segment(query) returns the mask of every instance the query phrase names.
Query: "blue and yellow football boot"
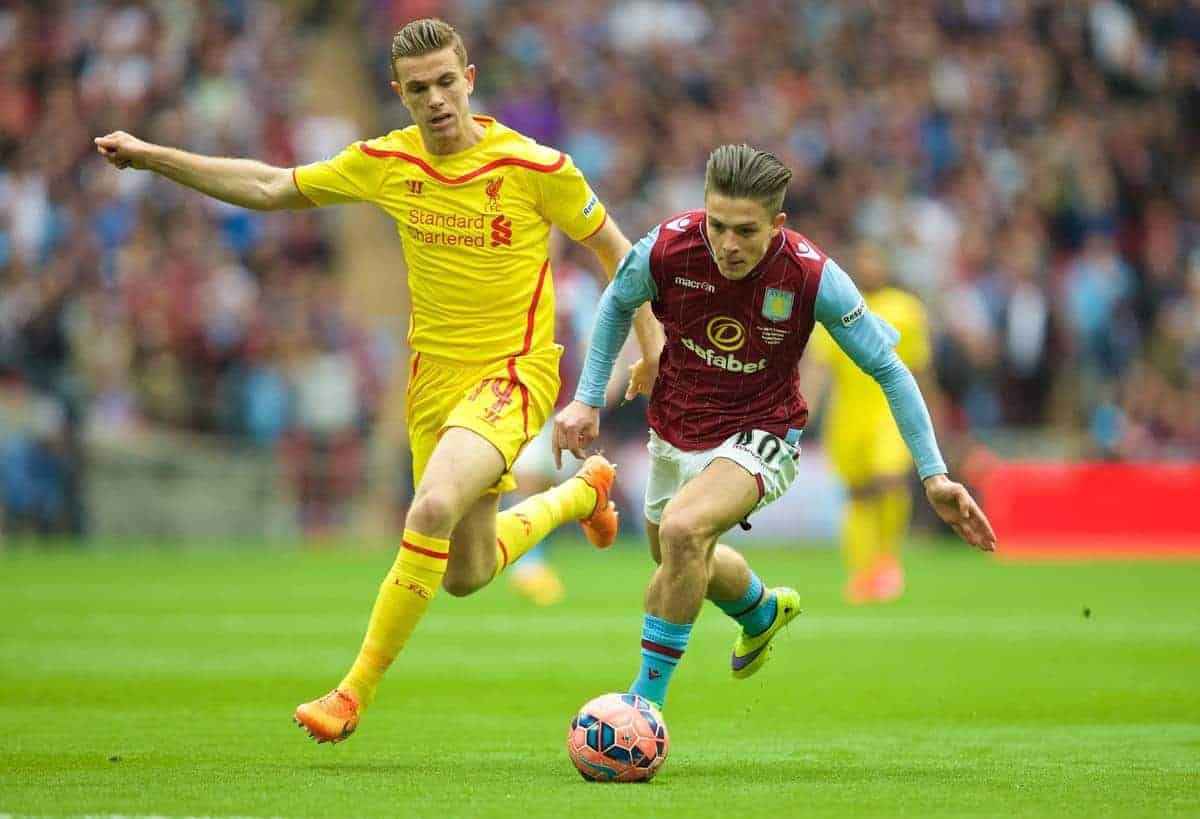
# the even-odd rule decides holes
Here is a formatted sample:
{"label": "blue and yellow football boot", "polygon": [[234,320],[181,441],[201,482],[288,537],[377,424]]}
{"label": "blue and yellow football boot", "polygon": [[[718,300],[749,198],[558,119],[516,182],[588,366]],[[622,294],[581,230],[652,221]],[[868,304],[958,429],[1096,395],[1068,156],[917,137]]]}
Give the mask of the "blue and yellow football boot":
{"label": "blue and yellow football boot", "polygon": [[786,587],[778,587],[771,590],[775,597],[776,605],[776,615],[769,627],[761,633],[752,637],[746,635],[744,629],[737,637],[731,658],[731,670],[734,677],[740,679],[748,678],[760,670],[770,656],[772,638],[785,626],[801,613],[799,593],[794,589]]}

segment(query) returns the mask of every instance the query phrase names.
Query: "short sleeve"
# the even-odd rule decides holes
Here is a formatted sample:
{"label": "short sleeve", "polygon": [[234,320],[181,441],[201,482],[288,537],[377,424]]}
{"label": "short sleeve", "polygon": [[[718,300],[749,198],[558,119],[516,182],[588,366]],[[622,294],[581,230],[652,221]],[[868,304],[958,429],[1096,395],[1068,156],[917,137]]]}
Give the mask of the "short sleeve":
{"label": "short sleeve", "polygon": [[607,211],[568,154],[561,154],[562,163],[552,171],[533,171],[534,183],[539,189],[540,209],[545,218],[575,241],[586,239],[594,233],[605,223]]}
{"label": "short sleeve", "polygon": [[331,158],[295,168],[293,173],[296,185],[300,192],[318,206],[373,200],[381,185],[387,163],[367,155],[356,142]]}

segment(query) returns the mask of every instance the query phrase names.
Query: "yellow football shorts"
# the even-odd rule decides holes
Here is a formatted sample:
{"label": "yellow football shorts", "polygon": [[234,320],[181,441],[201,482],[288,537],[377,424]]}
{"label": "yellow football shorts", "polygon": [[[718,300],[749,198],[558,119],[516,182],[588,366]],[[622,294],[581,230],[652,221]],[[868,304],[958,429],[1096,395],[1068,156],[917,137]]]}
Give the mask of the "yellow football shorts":
{"label": "yellow football shorts", "polygon": [[414,486],[418,486],[431,456],[443,432],[449,427],[461,427],[475,432],[493,444],[505,459],[505,472],[491,491],[498,493],[512,491],[517,485],[510,469],[523,448],[541,430],[553,408],[560,387],[559,364],[563,349],[559,344],[543,350],[485,363],[462,363],[417,352],[411,355],[407,396],[407,424],[413,463]]}
{"label": "yellow football shorts", "polygon": [[872,422],[836,424],[827,424],[827,452],[836,472],[849,489],[857,489],[880,479],[906,475],[912,468],[911,455],[891,416],[887,415],[882,419]]}

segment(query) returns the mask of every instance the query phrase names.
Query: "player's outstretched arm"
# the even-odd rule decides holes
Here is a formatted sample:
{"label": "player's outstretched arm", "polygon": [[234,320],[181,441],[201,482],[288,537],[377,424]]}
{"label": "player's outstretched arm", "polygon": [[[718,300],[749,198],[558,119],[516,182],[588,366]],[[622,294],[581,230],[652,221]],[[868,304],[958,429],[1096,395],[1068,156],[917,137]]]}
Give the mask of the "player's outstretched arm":
{"label": "player's outstretched arm", "polygon": [[996,544],[996,537],[989,520],[964,486],[951,480],[944,474],[929,476],[923,481],[927,499],[940,518],[944,521],[966,542],[984,551],[994,551]]}
{"label": "player's outstretched arm", "polygon": [[200,155],[143,141],[123,131],[117,131],[94,139],[98,153],[119,169],[133,168],[151,171],[205,194],[229,203],[256,210],[301,209],[314,206],[312,202],[302,195],[296,186],[290,169],[277,168],[255,160],[212,157]]}
{"label": "player's outstretched arm", "polygon": [[928,500],[940,517],[964,540],[982,550],[991,551],[995,549],[995,534],[985,515],[964,486],[949,479],[937,444],[928,410],[913,375],[895,353],[894,347],[899,337],[896,331],[868,310],[861,295],[845,272],[831,259],[826,262],[819,287],[814,312],[836,342],[863,371],[875,378],[882,388],[895,421],[909,449],[924,484]]}
{"label": "player's outstretched arm", "polygon": [[556,464],[561,467],[561,451],[566,448],[579,458],[583,458],[587,448],[599,434],[599,409],[604,406],[606,389],[618,354],[626,339],[636,311],[654,298],[655,288],[648,261],[657,233],[656,229],[639,241],[623,258],[615,275],[601,297],[587,353],[573,402],[556,416],[552,446]]}
{"label": "player's outstretched arm", "polygon": [[[649,394],[657,375],[662,350],[665,343],[665,337],[660,324],[654,316],[649,304],[641,304],[634,315],[633,328],[643,356],[631,372],[631,379],[625,397],[627,401],[639,394]],[[596,256],[609,280],[613,279],[620,264],[633,248],[611,216],[599,230],[583,242]]]}

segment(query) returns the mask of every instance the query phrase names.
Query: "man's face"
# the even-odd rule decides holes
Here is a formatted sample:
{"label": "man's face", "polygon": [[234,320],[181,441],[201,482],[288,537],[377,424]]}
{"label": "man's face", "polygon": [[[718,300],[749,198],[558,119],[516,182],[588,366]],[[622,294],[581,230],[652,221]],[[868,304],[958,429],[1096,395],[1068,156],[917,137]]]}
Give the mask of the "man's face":
{"label": "man's face", "polygon": [[778,235],[786,217],[783,213],[773,214],[760,202],[752,199],[734,198],[715,192],[708,192],[705,197],[706,229],[713,255],[721,275],[728,279],[737,280],[745,278],[764,256],[772,240]]}
{"label": "man's face", "polygon": [[473,89],[476,68],[472,65],[463,67],[453,49],[448,48],[420,56],[396,58],[394,65],[397,79],[392,85],[418,127],[426,147],[432,154],[452,153],[470,146],[470,121],[469,96]]}

